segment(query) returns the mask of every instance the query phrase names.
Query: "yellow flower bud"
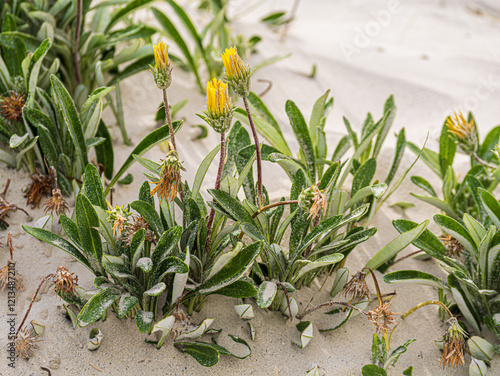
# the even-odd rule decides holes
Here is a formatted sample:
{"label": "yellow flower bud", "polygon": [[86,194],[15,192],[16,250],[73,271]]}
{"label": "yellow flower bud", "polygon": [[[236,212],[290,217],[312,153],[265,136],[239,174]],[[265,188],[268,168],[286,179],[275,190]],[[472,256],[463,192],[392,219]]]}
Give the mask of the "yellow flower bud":
{"label": "yellow flower bud", "polygon": [[226,74],[228,81],[232,86],[235,92],[241,97],[246,97],[250,91],[250,77],[253,72],[249,65],[245,65],[238,54],[236,47],[231,48],[227,49],[222,54],[222,60],[225,68]]}
{"label": "yellow flower bud", "polygon": [[453,119],[451,116],[447,118],[446,123],[449,132],[455,136],[457,142],[460,146],[466,153],[475,151],[477,147],[477,137],[474,122],[472,119],[470,122],[465,119],[461,111],[455,113]]}
{"label": "yellow flower bud", "polygon": [[158,88],[162,89],[166,89],[170,86],[171,82],[171,73],[170,62],[168,56],[168,47],[161,40],[157,45],[153,45],[153,48],[155,60],[155,67],[150,66],[150,70],[153,75],[156,84]]}
{"label": "yellow flower bud", "polygon": [[207,110],[205,111],[206,119],[210,126],[216,131],[220,133],[224,133],[228,131],[230,126],[234,110],[228,93],[228,85],[221,81],[217,81],[215,78],[211,81],[207,82]]}

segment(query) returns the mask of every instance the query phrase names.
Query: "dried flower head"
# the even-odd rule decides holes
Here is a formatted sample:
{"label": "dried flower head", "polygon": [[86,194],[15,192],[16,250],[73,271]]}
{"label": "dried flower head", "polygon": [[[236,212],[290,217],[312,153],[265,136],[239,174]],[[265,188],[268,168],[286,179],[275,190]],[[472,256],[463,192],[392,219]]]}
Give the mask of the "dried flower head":
{"label": "dried flower head", "polygon": [[376,326],[376,330],[379,334],[386,333],[392,329],[390,327],[395,321],[394,315],[397,313],[392,312],[390,308],[392,301],[388,301],[374,308],[374,310],[367,312],[367,318]]}
{"label": "dried flower head", "polygon": [[207,100],[206,111],[204,111],[206,121],[217,133],[224,133],[228,131],[230,127],[234,111],[234,108],[231,102],[228,92],[228,86],[223,82],[214,78],[213,80],[207,82]]}
{"label": "dried flower head", "polygon": [[49,195],[51,191],[53,184],[53,177],[42,174],[41,175],[37,170],[34,174],[30,175],[31,181],[26,192],[25,191],[24,197],[27,198],[27,205],[31,205],[32,210],[33,209],[39,206],[41,200],[44,195]]}
{"label": "dried flower head", "polygon": [[454,117],[447,117],[446,123],[449,132],[454,135],[461,148],[466,152],[473,152],[477,149],[477,145],[478,141],[473,119],[470,122],[466,120],[461,111],[454,113]]}
{"label": "dried flower head", "polygon": [[44,209],[45,213],[52,212],[50,213],[55,213],[59,216],[66,213],[69,209],[69,208],[59,189],[52,189],[52,197],[46,201],[44,205]]}
{"label": "dried flower head", "polygon": [[346,299],[350,299],[350,304],[354,304],[358,303],[368,297],[369,297],[370,293],[369,289],[367,285],[366,280],[367,273],[360,271],[355,274],[351,279],[351,280],[344,285],[342,292],[346,298]]}
{"label": "dried flower head", "polygon": [[249,65],[245,65],[238,54],[236,47],[231,48],[227,49],[222,54],[222,60],[225,68],[227,80],[231,85],[238,96],[243,97],[247,97],[250,91],[250,78],[253,73]]}
{"label": "dried flower head", "polygon": [[171,73],[170,62],[168,56],[168,47],[161,41],[159,41],[158,44],[153,46],[155,61],[155,66],[150,66],[150,71],[153,75],[156,84],[159,89],[167,89],[170,85],[172,80]]}
{"label": "dried flower head", "polygon": [[123,231],[124,227],[128,225],[128,221],[130,216],[131,216],[131,212],[129,206],[125,207],[125,205],[120,206],[116,205],[115,209],[110,210],[105,212],[109,213],[108,220],[109,223],[113,223],[113,235],[119,234]]}
{"label": "dried flower head", "polygon": [[32,328],[23,327],[17,334],[15,341],[15,347],[17,356],[24,357],[22,358],[28,359],[34,356],[34,350],[38,348],[37,344],[40,340],[38,335],[34,331]]}
{"label": "dried flower head", "polygon": [[121,234],[121,238],[127,247],[130,247],[132,240],[133,236],[141,229],[145,229],[146,233],[145,237],[145,241],[153,243],[155,240],[155,236],[154,232],[149,229],[149,224],[144,217],[140,216],[132,215],[134,222],[128,225],[124,229]]}
{"label": "dried flower head", "polygon": [[464,251],[464,248],[462,244],[456,239],[450,235],[446,234],[442,234],[439,238],[443,243],[446,249],[446,255],[453,258],[457,259],[461,257]]}
{"label": "dried flower head", "polygon": [[12,92],[9,97],[4,96],[0,96],[0,114],[5,118],[12,121],[19,122],[22,116],[22,110],[25,104],[25,99],[24,95]]}
{"label": "dried flower head", "polygon": [[179,158],[177,151],[171,150],[167,155],[163,161],[160,172],[160,180],[151,184],[156,184],[150,194],[152,197],[156,193],[161,203],[164,198],[165,199],[170,202],[174,200],[177,195],[178,190],[181,183],[181,170],[185,171]]}
{"label": "dried flower head", "polygon": [[441,364],[443,364],[443,370],[447,364],[453,367],[458,366],[459,364],[463,366],[465,362],[463,352],[465,343],[465,339],[467,335],[460,325],[455,317],[451,317],[448,321],[449,327],[447,331],[443,335],[444,348],[443,353],[441,360]]}
{"label": "dried flower head", "polygon": [[298,199],[298,205],[304,210],[309,211],[308,219],[312,217],[313,220],[322,210],[324,215],[326,214],[327,204],[327,200],[326,196],[323,192],[319,190],[317,185],[314,185],[306,189],[303,189]]}
{"label": "dried flower head", "polygon": [[55,285],[55,292],[61,295],[68,293],[73,296],[76,287],[78,284],[78,277],[73,273],[69,273],[68,269],[64,266],[57,266],[56,273],[53,278],[53,282]]}

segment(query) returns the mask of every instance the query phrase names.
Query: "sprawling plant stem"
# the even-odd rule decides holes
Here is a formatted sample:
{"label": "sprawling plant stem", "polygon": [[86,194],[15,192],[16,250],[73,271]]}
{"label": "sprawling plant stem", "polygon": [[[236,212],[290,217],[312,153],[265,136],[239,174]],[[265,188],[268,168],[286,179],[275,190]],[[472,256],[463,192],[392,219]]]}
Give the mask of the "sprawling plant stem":
{"label": "sprawling plant stem", "polygon": [[32,298],[27,311],[23,319],[16,332],[16,337],[22,328],[29,314],[32,307],[33,303],[36,298],[41,287],[44,283],[47,280],[55,276],[53,275],[55,274],[49,274],[42,279],[39,285]]}
{"label": "sprawling plant stem", "polygon": [[313,312],[322,308],[331,306],[336,305],[341,305],[355,310],[366,315],[367,315],[367,313],[360,309],[346,302],[341,302],[331,301],[329,302],[323,303],[310,309],[305,311],[301,314],[296,317],[300,320],[303,319],[305,316]]}
{"label": "sprawling plant stem", "polygon": [[453,317],[453,315],[446,305],[443,303],[439,301],[434,300],[430,300],[419,304],[407,311],[401,315],[401,319],[404,319],[411,314],[417,310],[425,306],[430,305],[438,305],[440,306],[448,313],[450,317]]}
{"label": "sprawling plant stem", "polygon": [[377,279],[376,278],[373,270],[370,268],[369,268],[366,267],[361,270],[365,270],[365,269],[369,270],[372,276],[375,286],[377,292],[377,296],[379,304],[379,306],[382,306],[383,304],[383,300],[382,296]]}
{"label": "sprawling plant stem", "polygon": [[263,199],[262,190],[262,165],[260,145],[254,122],[250,110],[247,98],[243,96],[243,100],[249,121],[256,148],[257,175],[258,194],[259,196],[258,205],[259,209],[264,203]]}
{"label": "sprawling plant stem", "polygon": [[498,167],[493,165],[488,163],[479,157],[476,153],[477,152],[472,152],[471,155],[478,163],[488,168],[494,170]]}
{"label": "sprawling plant stem", "polygon": [[77,12],[76,25],[74,42],[73,49],[73,60],[75,79],[76,85],[79,85],[81,83],[81,79],[79,67],[79,55],[78,50],[79,46],[80,36],[82,20],[82,0],[77,0]]}
{"label": "sprawling plant stem", "polygon": [[286,205],[298,204],[298,200],[290,200],[286,201],[281,201],[267,205],[262,207],[252,215],[252,218],[254,218],[258,216],[258,215],[266,210],[279,206]]}
{"label": "sprawling plant stem", "polygon": [[[219,164],[218,171],[215,184],[215,189],[218,190],[220,189],[220,184],[224,165],[225,155],[225,133],[221,133],[221,138],[220,159]],[[204,252],[207,254],[210,248],[210,242],[211,244],[210,238],[212,231],[212,225],[214,220],[215,212],[213,208],[211,208],[207,225],[207,233]]]}

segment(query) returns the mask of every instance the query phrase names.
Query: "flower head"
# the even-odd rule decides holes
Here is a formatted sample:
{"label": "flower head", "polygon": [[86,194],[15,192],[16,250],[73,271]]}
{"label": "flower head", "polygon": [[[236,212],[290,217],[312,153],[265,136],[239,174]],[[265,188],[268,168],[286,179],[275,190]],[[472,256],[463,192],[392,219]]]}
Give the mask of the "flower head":
{"label": "flower head", "polygon": [[15,345],[16,353],[18,357],[20,356],[26,359],[28,359],[34,356],[34,350],[38,348],[37,344],[40,340],[37,334],[31,329],[25,327],[20,330],[16,337],[15,341]]}
{"label": "flower head", "polygon": [[252,74],[252,71],[249,65],[245,65],[238,54],[236,47],[231,48],[227,49],[222,54],[222,59],[225,69],[227,78],[229,82],[232,86],[237,95],[241,97],[247,97],[250,91],[250,78]]}
{"label": "flower head", "polygon": [[150,66],[150,70],[153,75],[156,84],[159,89],[167,89],[170,85],[172,80],[171,73],[170,62],[168,56],[168,47],[160,40],[157,45],[153,45],[154,56],[155,58],[155,66]]}
{"label": "flower head", "polygon": [[454,117],[448,117],[446,121],[446,125],[448,128],[448,132],[454,135],[456,140],[464,151],[465,152],[474,152],[477,148],[477,143],[478,143],[476,130],[473,119],[470,122],[466,120],[461,111],[454,113]]}
{"label": "flower head", "polygon": [[370,295],[370,292],[366,282],[366,277],[367,273],[361,271],[356,273],[351,279],[351,280],[344,285],[342,292],[346,298],[346,299],[350,299],[350,303],[354,304],[358,303],[366,298]]}
{"label": "flower head", "polygon": [[151,192],[150,195],[152,196],[156,194],[160,200],[160,204],[164,198],[168,201],[173,201],[177,195],[178,190],[181,183],[181,170],[185,171],[179,158],[177,151],[171,150],[164,159],[162,164],[160,173],[161,177],[159,181],[152,183],[157,185]]}
{"label": "flower head", "polygon": [[52,213],[54,212],[59,216],[66,213],[69,209],[69,208],[65,200],[62,195],[60,190],[56,188],[52,190],[52,197],[46,201],[44,205],[44,209],[45,213],[51,212]]}
{"label": "flower head", "polygon": [[53,279],[55,286],[55,291],[60,295],[68,293],[72,296],[78,283],[78,277],[73,275],[76,273],[69,273],[68,269],[64,266],[57,266],[56,273]]}
{"label": "flower head", "polygon": [[25,100],[24,95],[15,93],[11,93],[9,97],[4,96],[0,96],[0,114],[6,118],[12,121],[19,122],[22,116],[22,110],[25,104]]}
{"label": "flower head", "polygon": [[391,301],[382,304],[374,308],[374,310],[367,312],[367,318],[376,326],[376,330],[379,334],[386,333],[390,331],[390,327],[395,321],[394,317],[395,313],[391,311],[390,307]]}
{"label": "flower head", "polygon": [[447,331],[443,335],[444,348],[443,353],[441,360],[441,365],[442,363],[444,369],[446,365],[454,366],[458,366],[459,364],[463,366],[465,362],[464,359],[463,351],[465,343],[465,339],[467,335],[460,325],[455,317],[451,317],[448,321],[449,327]]}
{"label": "flower head", "polygon": [[116,235],[116,233],[120,234],[123,230],[126,225],[128,225],[128,220],[131,213],[130,208],[123,205],[121,207],[116,204],[116,208],[109,211],[105,211],[109,214],[108,222],[113,223],[113,234]]}
{"label": "flower head", "polygon": [[217,133],[224,133],[228,131],[231,125],[234,109],[228,94],[228,85],[221,81],[217,81],[214,77],[213,81],[207,81],[207,108],[205,112],[207,122]]}
{"label": "flower head", "polygon": [[445,247],[447,256],[457,259],[460,258],[463,253],[464,249],[463,245],[456,239],[452,236],[447,234],[444,234],[439,237]]}
{"label": "flower head", "polygon": [[327,201],[326,196],[323,192],[318,189],[317,185],[314,185],[304,190],[304,188],[298,198],[298,206],[304,210],[309,211],[308,220],[311,216],[313,220],[322,210],[324,215],[326,214],[327,205]]}
{"label": "flower head", "polygon": [[133,236],[141,229],[145,229],[146,233],[145,237],[145,241],[149,242],[153,242],[155,240],[155,236],[154,232],[149,229],[149,223],[141,216],[133,216],[134,222],[125,227],[121,234],[121,238],[125,245],[129,247],[131,244]]}

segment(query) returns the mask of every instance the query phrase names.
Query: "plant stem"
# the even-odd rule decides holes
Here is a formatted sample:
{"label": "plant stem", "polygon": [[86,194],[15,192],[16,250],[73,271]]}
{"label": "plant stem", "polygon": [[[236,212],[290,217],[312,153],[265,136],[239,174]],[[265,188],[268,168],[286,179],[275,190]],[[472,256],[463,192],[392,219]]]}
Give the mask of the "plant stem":
{"label": "plant stem", "polygon": [[[225,157],[225,133],[221,133],[221,138],[220,159],[219,164],[218,171],[215,184],[215,190],[220,190],[220,182],[221,180]],[[204,253],[207,254],[209,250],[210,246],[210,238],[212,230],[212,226],[215,214],[214,208],[211,208],[209,218],[207,224],[207,235],[205,243],[205,248]],[[215,198],[213,201],[215,202]]]}
{"label": "plant stem", "polygon": [[376,280],[375,274],[371,268],[364,267],[362,270],[368,269],[370,272],[374,281],[375,287],[376,287],[378,302],[379,302],[379,306],[382,306],[383,302],[382,296],[377,279]]}
{"label": "plant stem", "polygon": [[298,204],[298,200],[289,200],[287,201],[281,201],[267,205],[262,207],[252,215],[252,218],[256,218],[259,214],[266,210],[279,206],[286,205]]}
{"label": "plant stem", "polygon": [[282,287],[283,291],[284,291],[284,295],[285,295],[289,311],[290,318],[290,322],[294,321],[293,320],[293,317],[290,304],[290,301],[287,289],[286,288],[280,281],[276,282],[277,285]]}
{"label": "plant stem", "polygon": [[16,337],[23,326],[29,314],[32,307],[34,301],[41,287],[46,280],[50,278],[54,277],[54,274],[49,274],[42,279],[35,293],[32,298],[27,311],[23,319],[16,332]]}
{"label": "plant stem", "polygon": [[441,306],[449,315],[450,317],[454,317],[446,305],[439,301],[434,300],[430,300],[419,304],[409,310],[401,315],[401,319],[404,319],[411,314],[417,310],[425,306],[430,305],[432,304]]}
{"label": "plant stem", "polygon": [[397,259],[393,262],[391,266],[403,260],[418,254],[423,253],[423,251],[422,250],[419,250],[412,252],[409,254],[401,257]]}
{"label": "plant stem", "polygon": [[82,19],[82,0],[77,0],[77,14],[75,34],[73,49],[73,61],[76,85],[79,85],[81,83],[81,79],[79,67],[79,56],[78,52],[80,36]]}
{"label": "plant stem", "polygon": [[360,309],[346,302],[341,302],[332,301],[324,303],[323,303],[315,307],[305,311],[300,315],[296,317],[300,320],[306,316],[307,315],[321,308],[336,305],[341,305],[355,310],[366,315],[367,315],[367,313]]}
{"label": "plant stem", "polygon": [[472,152],[471,155],[478,163],[486,167],[494,170],[498,167],[491,164],[488,163],[479,157],[476,153],[477,152]]}
{"label": "plant stem", "polygon": [[10,259],[12,262],[13,258],[13,252],[12,237],[12,233],[10,230],[8,233],[8,242],[10,253]]}
{"label": "plant stem", "polygon": [[260,145],[254,122],[250,110],[247,98],[243,96],[243,100],[249,121],[256,148],[257,175],[258,192],[259,198],[259,209],[263,205],[262,186],[262,167],[261,154]]}

